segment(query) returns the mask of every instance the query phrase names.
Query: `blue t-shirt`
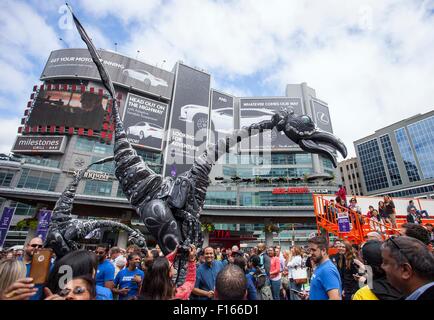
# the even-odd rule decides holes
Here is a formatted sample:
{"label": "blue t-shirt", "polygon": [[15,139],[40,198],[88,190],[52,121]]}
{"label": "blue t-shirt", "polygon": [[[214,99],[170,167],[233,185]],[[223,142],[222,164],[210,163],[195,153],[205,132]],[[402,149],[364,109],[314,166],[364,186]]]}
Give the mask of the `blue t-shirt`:
{"label": "blue t-shirt", "polygon": [[247,282],[247,300],[257,300],[257,291],[255,285],[255,280],[253,275],[249,273],[246,274]]}
{"label": "blue t-shirt", "polygon": [[119,300],[127,300],[134,296],[138,296],[138,284],[137,282],[133,280],[135,275],[139,275],[143,281],[144,277],[144,272],[141,270],[137,268],[131,272],[128,268],[124,268],[124,269],[118,272],[114,281],[114,285],[120,289],[126,288],[126,287],[130,289],[127,294],[128,295],[123,295],[119,294]]}
{"label": "blue t-shirt", "polygon": [[110,289],[108,288],[97,285],[96,286],[96,300],[113,300],[113,295]]}
{"label": "blue t-shirt", "polygon": [[327,292],[333,289],[338,289],[341,296],[342,291],[341,282],[341,278],[337,269],[335,265],[329,259],[319,265],[315,270],[312,276],[310,285],[309,300],[329,300]]}
{"label": "blue t-shirt", "polygon": [[[202,290],[209,291],[215,291],[215,286],[217,275],[224,267],[223,263],[219,261],[213,261],[210,267],[207,263],[204,263],[197,268],[195,288],[198,288]],[[203,300],[212,300],[207,297],[203,297],[201,296],[196,299]]]}
{"label": "blue t-shirt", "polygon": [[114,279],[115,268],[111,262],[107,260],[103,260],[105,261],[101,263],[98,266],[96,276],[96,285],[102,286],[103,287],[105,286],[105,282],[109,281],[113,281]]}

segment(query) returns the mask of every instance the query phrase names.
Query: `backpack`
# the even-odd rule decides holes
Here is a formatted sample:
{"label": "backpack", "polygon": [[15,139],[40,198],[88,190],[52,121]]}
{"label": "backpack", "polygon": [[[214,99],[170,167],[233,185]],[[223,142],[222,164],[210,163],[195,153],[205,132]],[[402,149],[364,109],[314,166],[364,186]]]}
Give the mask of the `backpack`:
{"label": "backpack", "polygon": [[251,272],[250,274],[254,277],[255,287],[257,292],[257,296],[258,300],[273,300],[272,294],[271,287],[268,281],[267,277],[265,273],[260,272],[256,271],[258,272]]}

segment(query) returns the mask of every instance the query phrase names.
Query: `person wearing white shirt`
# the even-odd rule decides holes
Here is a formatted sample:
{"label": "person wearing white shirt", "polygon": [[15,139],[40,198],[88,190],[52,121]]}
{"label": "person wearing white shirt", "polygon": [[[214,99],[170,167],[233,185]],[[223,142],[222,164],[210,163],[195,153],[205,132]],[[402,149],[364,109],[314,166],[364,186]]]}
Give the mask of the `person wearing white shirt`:
{"label": "person wearing white shirt", "polygon": [[299,291],[302,291],[302,284],[297,284],[295,280],[297,271],[298,270],[299,271],[302,267],[303,269],[303,260],[301,255],[301,251],[300,247],[296,246],[295,246],[291,248],[291,253],[289,258],[289,262],[287,264],[289,281],[290,289],[290,300],[301,300],[297,293],[291,290],[291,289]]}

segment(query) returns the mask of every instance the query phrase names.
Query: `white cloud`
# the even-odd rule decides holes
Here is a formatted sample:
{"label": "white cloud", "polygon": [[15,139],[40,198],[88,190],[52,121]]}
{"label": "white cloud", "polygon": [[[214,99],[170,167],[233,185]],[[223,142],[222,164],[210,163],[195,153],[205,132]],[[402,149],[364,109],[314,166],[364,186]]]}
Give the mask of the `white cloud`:
{"label": "white cloud", "polygon": [[[280,92],[283,96],[286,84],[306,82],[315,89],[319,98],[329,103],[335,133],[347,144],[350,154],[354,156],[353,141],[369,134],[380,128],[407,117],[433,109],[434,75],[434,17],[427,13],[434,8],[434,1],[386,0],[367,0],[362,2],[355,0],[292,1],[274,0],[207,1],[203,0],[165,1],[158,0],[140,1],[89,1],[79,0],[74,8],[97,46],[114,50],[114,41],[119,42],[118,51],[156,65],[169,69],[179,60],[207,71],[212,75],[214,88],[238,96],[256,95],[259,87],[263,94]],[[27,54],[20,54],[24,49],[39,58],[38,69],[42,66],[50,50],[59,47],[56,33],[34,11],[24,4],[6,1],[6,5],[0,5],[0,19],[6,22],[0,26],[1,48],[13,53],[7,58],[0,49],[0,63],[10,69],[11,82],[0,84],[13,91],[13,95],[22,96],[23,91],[31,89],[31,83],[18,84],[30,77],[23,71],[35,63]],[[122,34],[128,34],[128,39],[117,40],[116,30],[105,31],[103,21],[114,17],[121,21]],[[61,31],[61,35],[70,47],[84,47],[75,29]],[[5,34],[12,34],[15,38],[4,41]],[[54,10],[49,7],[45,7],[44,14]]]}
{"label": "white cloud", "polygon": [[13,118],[9,119],[0,119],[0,153],[3,153],[8,154],[11,150],[16,137],[17,131],[20,124],[20,118]]}
{"label": "white cloud", "polygon": [[[14,113],[21,116],[34,84],[39,83],[38,79],[43,66],[51,50],[58,48],[58,42],[56,34],[53,30],[37,12],[30,6],[22,2],[10,1],[2,1],[0,4],[0,19],[2,22],[0,25],[0,68],[2,71],[2,77],[0,77],[0,109],[7,109],[9,114]],[[15,128],[12,132],[17,132]]]}
{"label": "white cloud", "polygon": [[138,20],[145,21],[149,19],[151,14],[162,4],[162,0],[131,0],[127,1],[107,0],[96,0],[90,1],[84,0],[80,0],[80,9],[82,9],[86,12],[98,18],[104,17],[108,15],[114,15],[125,23],[131,22],[133,20]]}

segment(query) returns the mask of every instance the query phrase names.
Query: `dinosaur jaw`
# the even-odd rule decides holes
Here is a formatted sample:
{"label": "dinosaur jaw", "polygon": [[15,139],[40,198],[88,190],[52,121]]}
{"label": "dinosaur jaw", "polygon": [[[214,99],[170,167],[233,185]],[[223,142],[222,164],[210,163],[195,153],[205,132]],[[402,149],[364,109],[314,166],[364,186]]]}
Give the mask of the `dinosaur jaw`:
{"label": "dinosaur jaw", "polygon": [[347,155],[347,150],[345,146],[341,140],[332,134],[324,131],[317,130],[307,136],[303,136],[298,142],[299,145],[303,150],[308,152],[320,154],[332,161],[334,167],[337,168],[337,162],[335,154],[337,150],[345,159]]}

